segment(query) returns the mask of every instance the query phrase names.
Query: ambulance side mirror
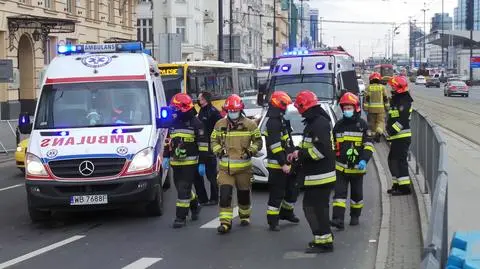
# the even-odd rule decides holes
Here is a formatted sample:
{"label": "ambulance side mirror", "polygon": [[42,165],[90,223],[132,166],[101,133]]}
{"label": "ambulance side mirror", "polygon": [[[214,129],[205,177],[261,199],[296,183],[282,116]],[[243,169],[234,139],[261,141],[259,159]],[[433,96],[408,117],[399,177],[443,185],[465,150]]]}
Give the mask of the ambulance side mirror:
{"label": "ambulance side mirror", "polygon": [[168,106],[166,107],[161,107],[160,112],[160,118],[157,118],[156,120],[156,124],[157,128],[169,128],[173,125],[173,121],[176,117],[177,116],[175,112],[169,107]]}
{"label": "ambulance side mirror", "polygon": [[22,112],[21,114],[20,112],[18,123],[18,129],[21,134],[30,134],[32,130],[33,125],[30,121],[30,116],[28,112]]}
{"label": "ambulance side mirror", "polygon": [[259,83],[258,87],[257,104],[260,106],[264,106],[266,93],[267,91],[267,84],[265,83]]}

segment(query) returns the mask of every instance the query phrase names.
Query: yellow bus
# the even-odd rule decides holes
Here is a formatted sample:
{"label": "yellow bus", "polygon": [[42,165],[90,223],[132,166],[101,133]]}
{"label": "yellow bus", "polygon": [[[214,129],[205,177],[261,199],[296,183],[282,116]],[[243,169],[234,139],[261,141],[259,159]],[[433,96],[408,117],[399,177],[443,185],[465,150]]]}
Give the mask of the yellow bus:
{"label": "yellow bus", "polygon": [[158,65],[168,104],[174,94],[182,92],[189,94],[193,100],[197,100],[198,94],[204,91],[209,91],[212,95],[213,104],[221,111],[221,107],[228,96],[234,93],[243,96],[257,94],[257,89],[256,70],[255,65],[238,63],[227,63],[219,61],[191,61],[187,62],[177,62]]}

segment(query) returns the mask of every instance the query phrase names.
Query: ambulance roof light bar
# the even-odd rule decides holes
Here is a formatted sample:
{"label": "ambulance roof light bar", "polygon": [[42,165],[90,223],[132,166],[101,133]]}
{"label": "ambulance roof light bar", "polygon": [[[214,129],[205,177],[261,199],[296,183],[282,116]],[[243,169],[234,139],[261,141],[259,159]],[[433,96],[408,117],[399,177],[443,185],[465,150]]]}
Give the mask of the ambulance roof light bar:
{"label": "ambulance roof light bar", "polygon": [[129,42],[127,43],[105,43],[87,44],[83,44],[71,45],[73,44],[65,45],[57,45],[57,54],[68,55],[72,54],[95,53],[102,53],[125,52],[144,52],[143,43],[141,42]]}

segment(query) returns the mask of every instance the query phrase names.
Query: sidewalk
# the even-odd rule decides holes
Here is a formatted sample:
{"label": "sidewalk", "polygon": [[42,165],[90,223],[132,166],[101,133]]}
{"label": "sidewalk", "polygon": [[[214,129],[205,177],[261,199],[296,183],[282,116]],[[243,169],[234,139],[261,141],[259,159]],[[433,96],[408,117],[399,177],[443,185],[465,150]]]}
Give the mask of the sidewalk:
{"label": "sidewalk", "polygon": [[8,153],[0,153],[0,163],[2,163],[12,161],[14,160],[14,152],[10,152]]}

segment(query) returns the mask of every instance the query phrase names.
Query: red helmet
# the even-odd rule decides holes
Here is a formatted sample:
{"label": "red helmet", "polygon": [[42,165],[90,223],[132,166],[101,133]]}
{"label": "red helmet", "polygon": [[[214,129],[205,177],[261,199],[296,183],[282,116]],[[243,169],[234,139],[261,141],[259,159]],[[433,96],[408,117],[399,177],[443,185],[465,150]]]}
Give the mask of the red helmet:
{"label": "red helmet", "polygon": [[317,105],[318,101],[318,99],[316,95],[311,91],[307,90],[302,90],[304,91],[299,92],[296,98],[294,105],[296,107],[300,114],[302,114],[309,109]]}
{"label": "red helmet", "polygon": [[236,94],[231,94],[226,100],[223,106],[223,109],[228,112],[239,112],[243,110],[244,108],[244,104],[241,98],[241,97]]}
{"label": "red helmet", "polygon": [[360,105],[359,98],[354,94],[350,92],[346,92],[340,99],[339,103],[343,110],[343,106],[346,105],[350,105],[354,106],[356,112],[360,112]]}
{"label": "red helmet", "polygon": [[376,80],[374,79],[378,80],[381,80],[382,78],[381,74],[377,72],[373,72],[369,77],[369,81]]}
{"label": "red helmet", "polygon": [[400,93],[404,93],[408,91],[408,82],[406,78],[402,76],[393,76],[388,82],[389,85],[391,86],[395,93],[400,94]]}
{"label": "red helmet", "polygon": [[183,112],[187,112],[191,110],[194,106],[193,102],[190,96],[184,93],[178,93],[172,97],[170,105],[171,106],[176,110]]}
{"label": "red helmet", "polygon": [[272,95],[270,101],[271,105],[274,107],[278,108],[285,111],[286,110],[288,105],[292,104],[292,101],[290,97],[286,92],[282,91],[275,91]]}

